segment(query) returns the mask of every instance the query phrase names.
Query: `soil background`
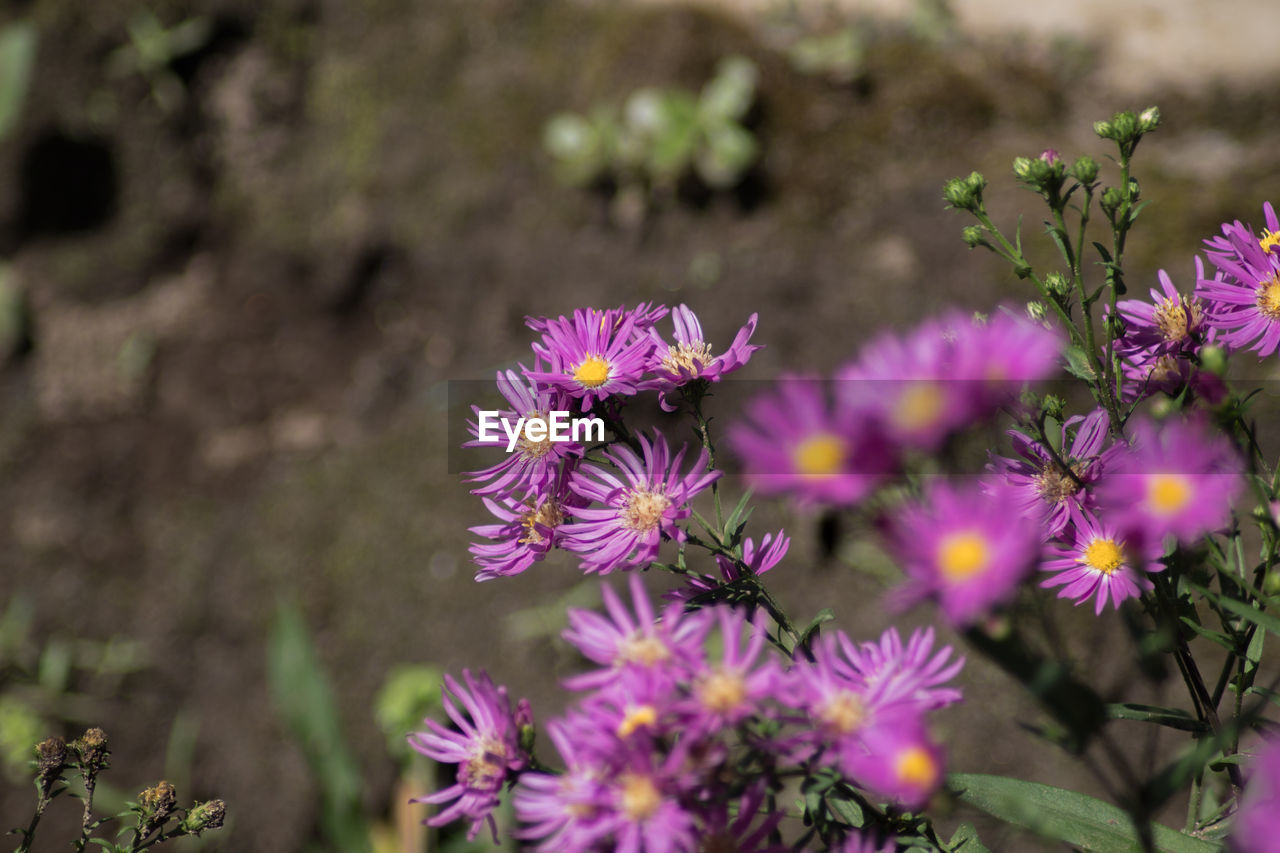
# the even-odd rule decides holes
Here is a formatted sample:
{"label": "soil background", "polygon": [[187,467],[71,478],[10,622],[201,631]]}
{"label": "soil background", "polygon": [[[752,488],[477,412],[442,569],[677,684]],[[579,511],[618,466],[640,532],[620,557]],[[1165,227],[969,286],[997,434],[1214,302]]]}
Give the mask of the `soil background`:
{"label": "soil background", "polygon": [[[0,253],[31,312],[30,338],[0,368],[0,603],[27,602],[33,644],[69,643],[80,656],[61,695],[28,694],[59,734],[103,726],[116,753],[109,779],[127,794],[181,771],[183,798],[223,797],[231,819],[204,849],[273,853],[322,848],[320,784],[271,704],[264,643],[279,601],[299,603],[334,685],[348,747],[359,759],[368,816],[388,820],[404,792],[372,711],[374,695],[397,663],[483,668],[548,717],[564,702],[554,682],[578,664],[558,637],[561,602],[594,603],[597,593],[563,554],[505,581],[476,585],[465,547],[486,513],[462,482],[449,383],[488,379],[529,352],[524,317],[647,300],[690,304],[715,342],[727,342],[751,312],[760,316],[749,379],[835,368],[878,328],[903,328],[950,305],[979,311],[1032,298],[1028,285],[959,239],[965,220],[940,200],[944,180],[980,169],[991,179],[990,206],[1006,228],[1025,210],[1024,237],[1047,262],[1034,197],[1014,187],[1008,166],[1015,155],[1108,153],[1090,126],[1115,111],[1160,104],[1165,124],[1140,147],[1137,170],[1150,205],[1130,245],[1130,283],[1142,294],[1162,266],[1189,288],[1194,251],[1226,219],[1260,220],[1262,202],[1277,195],[1280,79],[1210,28],[1154,26],[1139,13],[1121,22],[1169,55],[1225,58],[1193,74],[1138,73],[1110,24],[1010,34],[976,26],[967,3],[923,29],[912,8],[878,20],[852,81],[798,73],[782,49],[798,30],[831,25],[830,11],[496,0],[101,0],[26,0],[0,14],[36,22],[40,41],[33,85],[18,131],[0,145]],[[642,229],[615,224],[604,195],[559,186],[538,141],[546,118],[653,85],[701,86],[728,53],[748,55],[762,71],[752,123],[764,156],[738,192],[685,192],[660,200]],[[757,535],[785,524],[796,540],[770,586],[800,620],[833,606],[839,628],[868,639],[888,625],[874,547],[824,547],[835,521],[769,504],[751,525]],[[952,769],[1015,775],[1098,793],[1075,762],[1037,746],[1017,724],[1039,714],[1000,673],[974,659],[963,678],[969,701],[941,717]],[[1117,698],[1182,704],[1179,683],[1137,679],[1120,615],[1084,613],[1047,599],[1067,654]],[[132,19],[148,10],[167,26],[206,15],[210,38],[167,66],[186,94],[177,105],[161,105],[146,74],[110,71]],[[1120,739],[1146,771],[1184,741],[1115,725]],[[33,794],[17,777],[0,787],[0,826],[25,825]],[[1035,842],[983,824],[991,850],[1035,849]],[[1250,379],[1273,380],[1275,367],[1241,356]],[[193,746],[185,762],[172,759],[175,725]],[[103,665],[112,647],[131,664]],[[5,690],[25,690],[13,667]],[[898,624],[926,624],[923,608]],[[735,413],[726,394],[720,424]]]}

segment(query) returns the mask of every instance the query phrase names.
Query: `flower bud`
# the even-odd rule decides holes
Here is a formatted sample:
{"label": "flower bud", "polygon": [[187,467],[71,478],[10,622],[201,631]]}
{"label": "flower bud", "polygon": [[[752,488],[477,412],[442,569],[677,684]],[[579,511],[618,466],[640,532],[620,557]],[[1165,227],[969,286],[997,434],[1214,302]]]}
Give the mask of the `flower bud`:
{"label": "flower bud", "polygon": [[1070,291],[1070,283],[1065,276],[1057,272],[1049,272],[1045,277],[1044,283],[1047,291],[1054,299],[1061,303],[1066,299]]}
{"label": "flower bud", "polygon": [[1280,570],[1273,569],[1264,580],[1262,587],[1262,591],[1264,595],[1271,596],[1280,595]]}
{"label": "flower bud", "polygon": [[1103,193],[1100,200],[1101,208],[1109,215],[1113,215],[1120,205],[1122,201],[1122,196],[1119,190],[1114,187],[1108,187]]}
{"label": "flower bud", "polygon": [[1045,305],[1038,301],[1031,301],[1026,304],[1026,313],[1029,319],[1035,322],[1044,322],[1047,316],[1047,309]]}
{"label": "flower bud", "polygon": [[1161,119],[1161,114],[1157,106],[1151,106],[1141,112],[1138,118],[1138,131],[1141,133],[1147,133],[1153,131],[1159,126]]}
{"label": "flower bud", "polygon": [[1032,162],[1030,158],[1024,157],[1016,157],[1013,162],[1013,172],[1015,177],[1023,181],[1031,181],[1031,174]]}
{"label": "flower bud", "polygon": [[1046,149],[1040,154],[1039,159],[1043,162],[1055,167],[1062,163],[1061,159],[1056,149]]}
{"label": "flower bud", "polygon": [[203,803],[197,803],[191,807],[182,823],[182,829],[189,834],[199,835],[203,830],[220,828],[223,824],[225,816],[225,804],[220,798]]}
{"label": "flower bud", "polygon": [[1047,394],[1043,399],[1042,410],[1046,415],[1060,421],[1065,420],[1065,410],[1066,402],[1062,397],[1052,394]]}
{"label": "flower bud", "polygon": [[1090,184],[1096,179],[1099,169],[1098,163],[1091,157],[1087,155],[1082,155],[1075,162],[1071,168],[1070,173],[1073,178],[1082,184]]}
{"label": "flower bud", "polygon": [[980,246],[989,245],[985,237],[986,231],[982,226],[971,225],[965,227],[962,232],[962,238],[966,245],[971,249]]}
{"label": "flower bud", "polygon": [[1111,122],[1101,120],[1094,123],[1094,128],[1095,132],[1100,138],[1109,139],[1113,138],[1114,130]]}
{"label": "flower bud", "polygon": [[979,172],[973,172],[968,178],[953,178],[944,185],[944,198],[950,206],[963,210],[976,211],[981,208],[982,198],[982,192],[986,185],[985,179]]}
{"label": "flower bud", "polygon": [[1203,369],[1217,376],[1221,377],[1225,375],[1227,364],[1226,352],[1221,346],[1214,344],[1208,344],[1201,348],[1199,355],[1201,365]]}
{"label": "flower bud", "polygon": [[139,824],[139,831],[145,836],[164,823],[173,812],[176,805],[176,790],[172,784],[163,780],[155,786],[146,789],[139,794],[138,805],[140,811]]}

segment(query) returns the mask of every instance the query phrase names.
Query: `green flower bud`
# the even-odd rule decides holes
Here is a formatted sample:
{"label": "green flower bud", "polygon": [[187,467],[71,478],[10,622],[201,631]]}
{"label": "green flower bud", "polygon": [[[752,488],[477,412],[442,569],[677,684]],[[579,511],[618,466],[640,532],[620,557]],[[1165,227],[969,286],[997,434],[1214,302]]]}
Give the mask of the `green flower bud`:
{"label": "green flower bud", "polygon": [[944,185],[944,198],[950,206],[963,210],[976,211],[982,206],[982,192],[986,185],[985,179],[979,172],[974,172],[967,178],[953,178]]}
{"label": "green flower bud", "polygon": [[1138,129],[1140,133],[1147,133],[1153,131],[1159,126],[1161,119],[1161,114],[1157,106],[1151,106],[1144,110],[1138,117]]}
{"label": "green flower bud", "polygon": [[1050,272],[1045,277],[1045,286],[1050,295],[1055,298],[1058,302],[1063,302],[1070,292],[1070,283],[1067,278],[1060,273],[1056,272]]}
{"label": "green flower bud", "polygon": [[1111,122],[1101,120],[1094,123],[1094,129],[1096,134],[1100,137],[1106,139],[1112,139],[1114,134],[1114,129]]}
{"label": "green flower bud", "polygon": [[1209,344],[1202,348],[1199,355],[1202,369],[1220,377],[1224,376],[1227,366],[1227,358],[1226,351],[1221,347],[1215,344]]}
{"label": "green flower bud", "polygon": [[1264,580],[1262,588],[1263,593],[1268,596],[1280,595],[1280,570],[1273,569]]}
{"label": "green flower bud", "polygon": [[223,824],[225,816],[225,804],[220,798],[203,803],[197,803],[190,808],[182,824],[182,828],[186,833],[198,835],[204,830],[220,828]]}
{"label": "green flower bud", "polygon": [[1042,303],[1038,301],[1031,301],[1026,304],[1026,312],[1029,319],[1036,322],[1042,322],[1046,319],[1048,312],[1047,307]]}
{"label": "green flower bud", "polygon": [[1114,187],[1108,187],[1103,193],[1100,200],[1101,208],[1109,215],[1113,215],[1122,202],[1122,196],[1120,191]]}
{"label": "green flower bud", "polygon": [[970,249],[985,245],[989,245],[985,237],[986,231],[982,226],[971,225],[965,227],[962,232],[962,239]]}
{"label": "green flower bud", "polygon": [[1056,395],[1049,394],[1044,397],[1042,405],[1042,411],[1048,416],[1060,421],[1065,420],[1064,414],[1066,403],[1064,399]]}
{"label": "green flower bud", "polygon": [[1016,157],[1013,162],[1013,172],[1016,178],[1023,181],[1031,181],[1032,159],[1025,157]]}
{"label": "green flower bud", "polygon": [[1082,184],[1090,184],[1095,180],[1099,171],[1099,165],[1093,158],[1087,155],[1084,155],[1077,159],[1071,168],[1070,173],[1073,178]]}

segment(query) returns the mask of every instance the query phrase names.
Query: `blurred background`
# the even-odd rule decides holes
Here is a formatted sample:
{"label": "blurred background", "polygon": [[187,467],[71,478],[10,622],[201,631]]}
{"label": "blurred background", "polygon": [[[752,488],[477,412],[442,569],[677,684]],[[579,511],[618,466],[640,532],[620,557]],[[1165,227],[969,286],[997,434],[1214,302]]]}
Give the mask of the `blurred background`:
{"label": "blurred background", "polygon": [[[1280,94],[1277,12],[1269,0],[1017,4],[994,0],[619,2],[525,0],[9,0],[0,13],[0,766],[0,828],[26,825],[34,799],[26,764],[37,739],[102,726],[115,754],[100,797],[105,812],[162,778],[176,783],[180,800],[224,798],[229,826],[181,849],[256,851],[462,849],[461,839],[417,832],[428,807],[403,805],[436,771],[407,761],[402,735],[437,702],[438,672],[483,667],[547,718],[564,703],[554,681],[578,665],[559,638],[565,604],[595,605],[599,587],[560,554],[513,579],[474,584],[466,528],[487,521],[450,448],[464,414],[449,408],[449,382],[486,379],[529,353],[523,317],[647,300],[691,305],[716,344],[759,312],[750,379],[836,367],[876,328],[907,326],[950,305],[984,310],[1033,295],[992,257],[969,252],[940,196],[944,179],[979,169],[991,179],[990,207],[1006,229],[1025,211],[1024,237],[1045,262],[1035,197],[1013,187],[1010,160],[1056,147],[1066,159],[1109,153],[1090,128],[1117,110],[1160,105],[1165,124],[1140,147],[1136,171],[1150,205],[1130,241],[1130,287],[1143,294],[1161,267],[1190,289],[1193,254],[1224,218],[1260,222],[1262,202],[1277,195]],[[770,505],[751,524],[756,536],[785,524],[796,540],[769,584],[800,622],[829,605],[844,631],[868,639],[888,624],[879,596],[894,574],[875,549],[848,538],[832,548],[834,521]],[[1016,775],[1097,793],[1074,763],[1030,744],[1013,722],[1038,717],[1005,677],[975,661],[963,677],[970,701],[943,718],[953,768]],[[1118,696],[1182,702],[1180,683],[1136,678],[1121,616],[1085,614],[1049,600],[1069,653]],[[1144,768],[1181,739],[1130,743]],[[50,821],[75,822],[79,806],[68,799],[51,808]],[[1030,849],[992,829],[991,849]],[[625,140],[635,125],[649,134],[643,151]]]}

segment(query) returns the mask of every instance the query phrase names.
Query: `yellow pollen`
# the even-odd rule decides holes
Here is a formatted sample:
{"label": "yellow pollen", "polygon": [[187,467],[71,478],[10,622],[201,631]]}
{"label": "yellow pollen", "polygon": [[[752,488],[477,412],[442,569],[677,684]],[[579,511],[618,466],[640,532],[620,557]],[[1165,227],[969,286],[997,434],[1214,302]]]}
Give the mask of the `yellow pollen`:
{"label": "yellow pollen", "polygon": [[660,793],[650,777],[634,774],[624,774],[621,779],[622,783],[621,803],[624,814],[632,821],[643,821],[653,816],[661,806],[662,798]]}
{"label": "yellow pollen", "polygon": [[617,728],[617,735],[622,738],[627,738],[639,728],[645,728],[653,726],[657,721],[657,711],[655,707],[650,705],[643,705],[630,710],[626,715]]}
{"label": "yellow pollen", "polygon": [[1180,378],[1178,363],[1172,356],[1164,355],[1156,359],[1148,374],[1148,382],[1157,383]]}
{"label": "yellow pollen", "polygon": [[821,721],[836,732],[842,734],[847,734],[857,730],[866,720],[866,709],[861,699],[852,692],[841,690],[822,708],[819,714]]}
{"label": "yellow pollen", "polygon": [[595,388],[604,384],[610,377],[611,367],[608,361],[598,356],[590,356],[575,368],[573,377],[578,383],[587,388]]}
{"label": "yellow pollen", "polygon": [[631,492],[621,509],[621,519],[624,526],[630,529],[643,532],[651,531],[660,525],[664,512],[671,506],[670,499],[660,490],[653,491],[636,489]]}
{"label": "yellow pollen", "polygon": [[1146,500],[1149,507],[1159,515],[1172,515],[1182,510],[1190,502],[1192,495],[1191,485],[1186,477],[1174,474],[1158,474],[1147,479]]}
{"label": "yellow pollen", "polygon": [[486,739],[477,743],[471,756],[466,763],[466,781],[468,786],[474,788],[490,788],[498,786],[506,776],[506,747],[501,741],[494,739]]}
{"label": "yellow pollen", "polygon": [[670,652],[664,643],[656,637],[637,631],[619,645],[618,656],[618,663],[636,663],[646,666],[651,667],[666,660],[670,657]]}
{"label": "yellow pollen", "polygon": [[895,402],[891,415],[892,422],[899,428],[910,431],[925,429],[936,423],[944,409],[944,397],[938,383],[930,381],[916,381],[900,394]]}
{"label": "yellow pollen", "polygon": [[942,540],[938,547],[937,556],[939,569],[946,580],[952,582],[961,582],[985,571],[988,567],[990,556],[986,540],[979,534],[967,532],[949,535]]}
{"label": "yellow pollen", "polygon": [[792,452],[793,463],[800,474],[810,477],[834,475],[843,468],[848,450],[845,440],[832,434],[820,433],[806,438]]}
{"label": "yellow pollen", "polygon": [[1153,311],[1154,322],[1162,337],[1167,342],[1181,341],[1189,337],[1192,329],[1198,326],[1202,318],[1202,311],[1197,299],[1188,301],[1185,307],[1180,299],[1165,299],[1159,301]]}
{"label": "yellow pollen", "polygon": [[[534,441],[529,439],[525,430],[521,430],[517,443],[521,453],[525,458],[538,459],[548,454],[553,448],[548,429],[547,437],[539,441]],[[534,411],[525,415],[526,423],[537,420],[549,425],[549,413],[545,411]]]}
{"label": "yellow pollen", "polygon": [[1082,562],[1094,569],[1108,576],[1112,575],[1124,562],[1124,554],[1121,547],[1113,539],[1100,538],[1091,542],[1084,552]]}
{"label": "yellow pollen", "polygon": [[662,366],[668,373],[679,375],[682,370],[694,376],[698,375],[712,360],[710,345],[704,342],[698,343],[683,343],[669,346],[668,354],[662,359]]}
{"label": "yellow pollen", "polygon": [[939,776],[939,767],[931,754],[924,748],[918,746],[907,749],[897,755],[894,764],[895,773],[901,783],[917,788],[930,789],[937,783]]}
{"label": "yellow pollen", "polygon": [[526,529],[526,534],[518,541],[523,544],[542,542],[544,537],[538,532],[535,525],[539,525],[554,529],[563,522],[563,515],[559,502],[552,498],[547,498],[544,502],[535,508],[531,507],[521,516],[521,525]]}
{"label": "yellow pollen", "polygon": [[1275,321],[1280,321],[1280,273],[1274,273],[1258,287],[1256,303],[1259,311],[1269,319]]}
{"label": "yellow pollen", "polygon": [[[1056,462],[1050,461],[1044,467],[1034,478],[1036,488],[1041,497],[1048,503],[1055,504],[1064,502],[1077,493],[1080,488],[1074,479],[1060,468]],[[1078,463],[1070,463],[1070,469],[1078,478],[1082,472],[1082,465]]]}
{"label": "yellow pollen", "polygon": [[1271,253],[1275,251],[1280,245],[1280,232],[1273,232],[1269,230],[1264,230],[1259,240],[1259,246],[1264,252]]}
{"label": "yellow pollen", "polygon": [[721,669],[711,675],[701,682],[697,689],[697,696],[702,705],[713,712],[726,713],[740,706],[746,697],[746,686],[741,676]]}

